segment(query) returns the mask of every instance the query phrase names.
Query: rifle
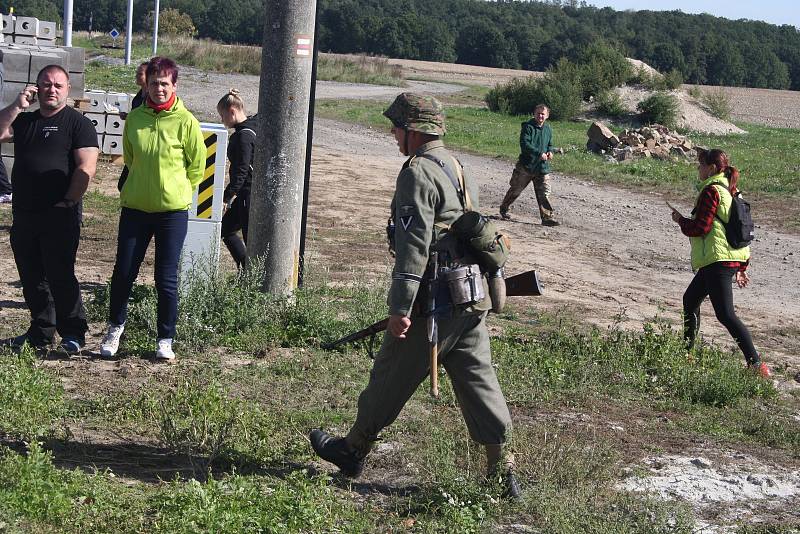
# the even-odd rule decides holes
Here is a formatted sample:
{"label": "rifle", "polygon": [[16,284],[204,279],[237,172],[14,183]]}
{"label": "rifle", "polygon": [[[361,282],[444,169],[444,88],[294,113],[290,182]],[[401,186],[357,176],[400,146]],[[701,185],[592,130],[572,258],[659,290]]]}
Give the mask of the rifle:
{"label": "rifle", "polygon": [[[505,279],[507,296],[541,296],[543,293],[543,288],[535,270],[531,270]],[[388,324],[388,317],[376,322],[361,330],[349,334],[335,341],[320,345],[325,350],[332,350],[343,344],[359,341],[368,337],[370,338],[368,349],[370,357],[374,359],[373,349],[375,337],[386,329]]]}

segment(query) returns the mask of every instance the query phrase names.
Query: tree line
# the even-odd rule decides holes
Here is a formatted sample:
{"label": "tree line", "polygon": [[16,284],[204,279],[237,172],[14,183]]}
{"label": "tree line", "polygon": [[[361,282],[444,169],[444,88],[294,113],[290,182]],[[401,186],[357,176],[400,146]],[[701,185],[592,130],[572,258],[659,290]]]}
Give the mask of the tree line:
{"label": "tree line", "polygon": [[[800,90],[800,35],[794,26],[743,20],[735,21],[709,15],[695,15],[672,11],[616,11],[610,8],[599,8],[572,0],[529,1],[513,0],[319,0],[319,50],[341,53],[362,53],[401,58],[450,62],[497,67],[544,70],[556,64],[560,58],[577,59],[585,48],[599,41],[610,45],[626,55],[646,62],[663,72],[678,71],[688,83]],[[263,0],[161,0],[161,9],[173,8],[190,16],[199,36],[231,43],[260,44],[264,17]],[[113,27],[125,28],[126,0],[74,0],[74,29],[107,32]],[[58,21],[62,0],[0,0],[0,9],[5,13],[12,4],[17,14]],[[152,0],[134,0],[134,29],[148,32],[145,21],[153,6]]]}

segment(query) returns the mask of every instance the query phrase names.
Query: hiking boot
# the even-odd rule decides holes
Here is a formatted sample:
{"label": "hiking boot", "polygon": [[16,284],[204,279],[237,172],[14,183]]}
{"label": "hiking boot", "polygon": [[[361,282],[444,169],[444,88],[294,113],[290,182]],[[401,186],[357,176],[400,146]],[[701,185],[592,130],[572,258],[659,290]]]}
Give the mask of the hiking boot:
{"label": "hiking boot", "polygon": [[550,227],[558,226],[561,224],[556,220],[551,218],[547,218],[542,220],[542,225]]}
{"label": "hiking boot", "polygon": [[117,325],[109,323],[107,332],[100,344],[100,355],[103,357],[114,357],[118,351],[121,337],[124,330],[124,325]]}
{"label": "hiking boot", "polygon": [[767,379],[772,377],[772,373],[768,366],[762,362],[758,362],[760,363],[749,364],[748,367],[749,370],[758,376]]}
{"label": "hiking boot", "polygon": [[83,343],[75,337],[66,337],[61,340],[60,346],[63,351],[70,355],[75,355],[80,353],[83,348]]}
{"label": "hiking boot", "polygon": [[170,361],[174,360],[176,356],[172,348],[172,338],[162,338],[158,340],[157,345],[157,349],[155,355],[156,360],[163,361]]}
{"label": "hiking boot", "polygon": [[508,211],[507,209],[503,209],[501,208],[499,213],[502,220],[511,220],[511,216]]}
{"label": "hiking boot", "polygon": [[12,203],[12,194],[10,193],[8,194],[4,194],[0,195],[0,204],[8,203]]}
{"label": "hiking boot", "polygon": [[339,438],[331,435],[319,429],[313,429],[309,436],[312,447],[317,454],[321,458],[337,466],[343,475],[354,478],[357,477],[362,473],[364,466],[364,456],[351,448],[344,438]]}

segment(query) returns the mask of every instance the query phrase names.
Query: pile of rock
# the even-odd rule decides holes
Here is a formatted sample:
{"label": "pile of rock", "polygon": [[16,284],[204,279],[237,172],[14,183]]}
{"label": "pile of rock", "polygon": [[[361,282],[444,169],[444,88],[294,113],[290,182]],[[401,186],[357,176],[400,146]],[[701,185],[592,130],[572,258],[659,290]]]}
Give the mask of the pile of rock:
{"label": "pile of rock", "polygon": [[665,126],[655,124],[637,129],[626,129],[618,137],[610,129],[600,122],[593,122],[587,132],[587,150],[606,155],[614,161],[624,161],[636,158],[655,158],[667,160],[677,158],[694,159],[696,155],[693,143],[686,137],[671,131]]}

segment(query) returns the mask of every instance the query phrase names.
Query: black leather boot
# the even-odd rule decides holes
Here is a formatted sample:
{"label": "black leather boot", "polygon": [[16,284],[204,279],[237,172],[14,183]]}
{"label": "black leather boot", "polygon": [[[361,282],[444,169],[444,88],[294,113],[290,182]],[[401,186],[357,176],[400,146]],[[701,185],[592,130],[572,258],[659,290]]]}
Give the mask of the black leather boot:
{"label": "black leather boot", "polygon": [[340,471],[346,476],[355,478],[359,476],[363,470],[364,466],[364,455],[352,449],[344,438],[335,437],[319,429],[313,429],[309,436],[311,444],[316,453],[323,459],[339,467]]}

